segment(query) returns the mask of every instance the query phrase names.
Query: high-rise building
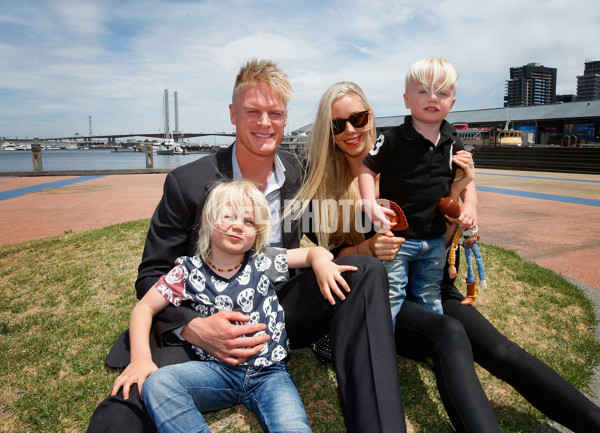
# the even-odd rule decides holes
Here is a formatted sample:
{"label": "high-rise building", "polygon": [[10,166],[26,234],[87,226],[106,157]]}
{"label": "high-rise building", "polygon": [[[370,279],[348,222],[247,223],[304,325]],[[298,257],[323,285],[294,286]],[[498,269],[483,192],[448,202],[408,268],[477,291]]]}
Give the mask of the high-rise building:
{"label": "high-rise building", "polygon": [[577,77],[577,100],[581,101],[600,100],[600,61],[587,61],[586,59],[584,69],[584,74]]}
{"label": "high-rise building", "polygon": [[554,103],[556,98],[556,82],[557,72],[556,68],[545,67],[538,63],[530,63],[525,66],[510,68],[510,80],[506,81],[505,107],[541,105]]}

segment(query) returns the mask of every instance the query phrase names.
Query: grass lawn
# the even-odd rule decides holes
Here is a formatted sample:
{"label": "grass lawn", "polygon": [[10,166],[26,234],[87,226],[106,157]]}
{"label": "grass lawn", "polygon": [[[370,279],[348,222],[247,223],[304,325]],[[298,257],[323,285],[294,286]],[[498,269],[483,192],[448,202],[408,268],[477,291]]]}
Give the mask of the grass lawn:
{"label": "grass lawn", "polygon": [[[31,433],[85,432],[93,409],[108,393],[119,371],[104,367],[104,356],[121,331],[127,327],[129,314],[136,300],[133,286],[149,220],[142,220],[0,248],[0,432]],[[522,260],[512,252],[486,245],[480,245],[490,288],[479,295],[476,305],[502,332],[550,365],[580,389],[585,388],[600,354],[600,347],[593,334],[596,323],[591,303],[580,290],[554,273]],[[334,373],[330,365],[320,365],[308,349],[294,351],[289,366],[306,407],[310,424],[315,432],[340,432],[344,430]],[[427,365],[400,359],[398,365],[410,432],[452,432],[438,395],[433,374]],[[478,367],[481,380],[499,419],[503,432],[530,432],[545,418],[510,388]],[[207,415],[213,432],[261,432],[253,415],[241,406]]]}

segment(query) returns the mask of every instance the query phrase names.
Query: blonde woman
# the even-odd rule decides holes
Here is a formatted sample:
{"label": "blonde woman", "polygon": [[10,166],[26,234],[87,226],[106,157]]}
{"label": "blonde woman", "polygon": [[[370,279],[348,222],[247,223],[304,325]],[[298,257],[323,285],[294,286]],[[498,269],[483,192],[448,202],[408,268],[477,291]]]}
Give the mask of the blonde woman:
{"label": "blonde woman", "polygon": [[[539,410],[547,416],[576,432],[600,431],[600,409],[574,387],[548,366],[505,337],[473,306],[459,305],[463,297],[446,273],[441,286],[443,315],[427,310],[408,298],[397,315],[395,328],[396,348],[398,354],[420,361],[432,359],[439,393],[455,430],[459,432],[500,432],[498,422],[476,375],[473,365],[474,360],[494,375],[511,385]],[[304,185],[295,198],[296,202],[309,203],[314,199],[352,199],[358,196],[357,179],[362,160],[375,144],[375,128],[373,111],[362,89],[354,83],[343,82],[332,85],[322,96],[306,152],[309,169]],[[404,240],[388,232],[371,235],[340,230],[318,235],[319,244],[332,250],[336,256],[355,254],[375,256],[383,261],[392,260]],[[456,197],[475,175],[469,161],[456,160],[456,164],[465,172],[463,178],[452,186],[451,195]],[[346,221],[346,227],[365,227],[360,214],[349,212],[350,218],[358,218],[362,221]],[[335,212],[320,213],[321,218],[334,220],[338,218]],[[369,112],[368,123],[358,113]],[[327,226],[332,221],[320,221],[320,225]]]}

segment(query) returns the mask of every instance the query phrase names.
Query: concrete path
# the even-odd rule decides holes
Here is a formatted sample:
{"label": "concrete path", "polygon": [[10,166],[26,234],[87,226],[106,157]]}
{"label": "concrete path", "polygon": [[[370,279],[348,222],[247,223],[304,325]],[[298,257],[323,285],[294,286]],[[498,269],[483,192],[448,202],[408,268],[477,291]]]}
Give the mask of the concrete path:
{"label": "concrete path", "polygon": [[150,174],[68,177],[0,177],[0,246],[4,246],[61,234],[69,231],[76,232],[150,217],[162,195],[162,187],[166,174]]}
{"label": "concrete path", "polygon": [[495,245],[516,251],[522,258],[594,288],[600,291],[600,264],[597,260],[600,256],[600,175],[595,175],[487,170],[478,170],[476,176],[479,203],[478,213],[481,242]]}
{"label": "concrete path", "polygon": [[[481,242],[515,250],[521,257],[600,291],[600,265],[596,262],[600,254],[600,176],[557,173],[522,172],[481,169],[477,171],[476,179],[479,201],[478,211]],[[0,246],[48,237],[71,231],[75,232],[151,216],[162,194],[162,187],[166,174],[142,174],[58,177],[0,177]]]}

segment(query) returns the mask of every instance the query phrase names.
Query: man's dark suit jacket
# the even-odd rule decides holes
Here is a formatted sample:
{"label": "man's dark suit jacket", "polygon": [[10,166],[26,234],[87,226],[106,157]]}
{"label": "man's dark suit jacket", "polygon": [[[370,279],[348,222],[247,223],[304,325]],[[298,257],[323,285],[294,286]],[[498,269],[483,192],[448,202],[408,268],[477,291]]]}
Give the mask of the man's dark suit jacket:
{"label": "man's dark suit jacket", "polygon": [[[175,169],[168,174],[164,184],[163,195],[152,217],[136,282],[137,297],[141,299],[160,277],[168,272],[174,265],[175,259],[181,256],[190,256],[195,254],[202,211],[208,192],[214,184],[233,177],[232,158],[233,145],[213,155],[210,155]],[[169,306],[156,315],[150,342],[154,360],[158,366],[188,361],[192,352],[171,331],[183,326],[199,315],[191,308],[185,308]],[[288,152],[278,150],[277,154],[285,167],[285,181],[281,190],[281,206],[283,210],[284,200],[292,198],[302,183],[302,167],[296,156]],[[129,332],[125,331],[113,346],[106,358],[106,363],[112,367],[125,367],[129,362]],[[282,234],[284,248],[298,248],[300,241],[300,235],[296,225],[291,230]]]}

